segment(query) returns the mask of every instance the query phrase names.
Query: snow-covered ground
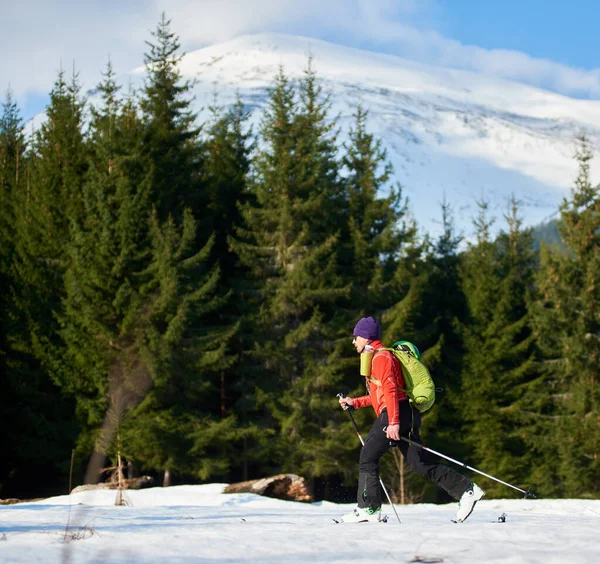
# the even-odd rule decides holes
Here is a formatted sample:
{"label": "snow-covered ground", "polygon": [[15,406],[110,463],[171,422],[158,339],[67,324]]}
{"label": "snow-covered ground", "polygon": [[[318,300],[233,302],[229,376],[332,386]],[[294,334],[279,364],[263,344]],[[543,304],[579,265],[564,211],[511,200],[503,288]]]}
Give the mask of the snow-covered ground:
{"label": "snow-covered ground", "polygon": [[[222,494],[223,483],[200,486],[179,486],[126,492],[127,506],[115,506],[116,491],[86,492],[29,503],[0,507],[0,562],[139,563],[159,563],[198,562],[219,564],[232,563],[402,562],[489,563],[600,563],[600,500],[482,500],[465,524],[451,523],[457,504],[397,506],[401,525],[388,505],[383,509],[389,516],[388,523],[335,524],[333,520],[354,506],[324,502],[309,504],[282,501],[249,494]],[[497,522],[505,512],[506,522]]]}

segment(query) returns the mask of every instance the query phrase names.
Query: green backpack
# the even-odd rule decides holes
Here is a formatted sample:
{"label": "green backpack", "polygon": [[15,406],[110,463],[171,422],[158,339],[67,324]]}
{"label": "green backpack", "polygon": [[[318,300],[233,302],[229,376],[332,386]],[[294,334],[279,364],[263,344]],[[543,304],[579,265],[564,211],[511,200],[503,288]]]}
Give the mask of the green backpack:
{"label": "green backpack", "polygon": [[389,351],[397,358],[401,365],[405,383],[405,388],[398,388],[407,394],[411,403],[421,412],[425,412],[432,407],[435,401],[435,393],[436,389],[434,383],[428,370],[420,361],[420,353],[415,345],[407,341],[397,341],[391,348],[383,349]]}

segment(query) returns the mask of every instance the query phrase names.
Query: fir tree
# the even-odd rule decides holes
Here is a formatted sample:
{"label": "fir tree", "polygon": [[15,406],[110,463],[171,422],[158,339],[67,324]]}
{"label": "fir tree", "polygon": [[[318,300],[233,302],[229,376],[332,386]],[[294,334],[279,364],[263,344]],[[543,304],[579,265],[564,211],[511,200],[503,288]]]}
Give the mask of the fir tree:
{"label": "fir tree", "polygon": [[538,435],[531,438],[532,448],[541,451],[542,463],[536,481],[544,494],[584,497],[598,497],[600,470],[598,447],[600,440],[598,423],[600,392],[597,380],[600,360],[600,345],[599,296],[600,188],[592,184],[590,176],[591,147],[587,138],[581,137],[575,157],[580,169],[569,197],[562,202],[559,228],[566,251],[542,246],[541,262],[538,280],[540,299],[536,310],[537,332],[543,357],[541,382],[538,389],[540,396],[532,411],[536,414]]}
{"label": "fir tree", "polygon": [[76,76],[68,86],[61,72],[51,96],[51,103],[47,110],[47,121],[33,139],[26,154],[22,127],[16,106],[9,97],[2,123],[2,209],[1,216],[4,257],[2,268],[2,318],[5,329],[6,375],[3,398],[7,403],[1,412],[18,432],[11,435],[11,443],[3,451],[12,476],[5,493],[20,483],[23,492],[32,491],[29,481],[36,475],[41,492],[46,486],[46,480],[64,486],[73,439],[77,429],[71,418],[72,405],[62,397],[59,389],[51,379],[56,380],[61,369],[55,314],[59,311],[65,245],[68,238],[67,215],[77,209],[78,179],[83,151],[81,128],[82,107]]}
{"label": "fir tree", "polygon": [[[427,420],[429,425],[437,429],[436,435],[448,441],[453,433],[451,424],[448,428],[442,421],[449,424],[452,420],[456,421],[456,410],[460,405],[459,399],[461,363],[463,351],[459,325],[460,321],[465,319],[466,305],[459,275],[460,258],[459,249],[463,236],[455,234],[451,205],[445,200],[441,205],[443,230],[433,247],[427,262],[431,270],[428,280],[428,291],[422,310],[424,321],[420,324],[426,327],[424,345],[433,341],[433,345],[424,347],[426,351],[424,358],[437,383],[445,391],[437,402],[436,417]],[[445,405],[448,409],[446,416],[443,415]]]}
{"label": "fir tree", "polygon": [[224,304],[217,294],[219,273],[210,260],[212,239],[200,250],[196,250],[196,224],[189,210],[185,210],[181,227],[171,218],[165,223],[159,223],[156,213],[152,215],[150,222],[152,249],[147,268],[140,273],[140,286],[136,296],[137,312],[132,309],[124,324],[137,335],[135,346],[136,357],[151,377],[151,387],[124,429],[123,436],[135,458],[147,468],[160,469],[196,475],[203,479],[226,472],[229,465],[227,446],[235,432],[234,418],[223,419],[214,416],[214,398],[206,392],[211,388],[211,374],[225,368],[229,361],[225,355],[227,331],[218,332],[202,321],[211,317]]}
{"label": "fir tree", "polygon": [[[169,214],[174,214],[175,220],[180,221],[185,207],[190,207],[198,219],[207,203],[201,185],[201,153],[198,141],[199,130],[195,124],[196,117],[192,110],[189,96],[192,86],[191,81],[184,81],[178,66],[181,60],[179,38],[170,30],[170,22],[163,13],[157,28],[152,34],[155,42],[146,42],[150,50],[145,55],[147,78],[140,102],[145,126],[141,147],[141,156],[147,169],[145,184],[151,198],[155,203],[159,219],[164,222]],[[198,237],[206,239],[209,234],[202,229]]]}
{"label": "fir tree", "polygon": [[[409,333],[404,332],[395,336],[413,340],[422,353],[422,360],[429,370],[437,387],[443,391],[436,394],[436,404],[423,418],[422,436],[428,445],[443,452],[447,452],[460,459],[466,455],[460,433],[462,415],[461,378],[463,350],[460,323],[466,316],[466,305],[459,275],[460,256],[458,250],[463,237],[455,233],[451,205],[445,200],[441,203],[442,219],[442,233],[428,248],[424,263],[413,285],[413,294],[417,297],[410,316],[412,329]],[[412,485],[412,492],[422,491],[425,499],[448,502],[450,497],[430,482],[420,479]]]}
{"label": "fir tree", "polygon": [[[205,322],[223,302],[216,295],[218,272],[211,258],[212,238],[198,246],[197,222],[188,208],[181,208],[182,201],[162,199],[156,188],[164,185],[171,162],[146,144],[156,141],[160,145],[169,134],[168,124],[162,123],[161,135],[148,134],[157,123],[138,120],[133,98],[121,103],[110,65],[100,89],[103,104],[93,112],[90,135],[90,162],[84,190],[84,213],[71,221],[72,241],[68,248],[69,265],[65,277],[66,292],[61,334],[66,346],[65,359],[72,370],[62,385],[77,397],[79,414],[86,424],[80,439],[81,451],[89,450],[93,438],[101,438],[102,455],[108,450],[118,426],[120,445],[146,469],[187,472],[207,477],[227,465],[226,459],[207,458],[201,444],[210,433],[207,416],[212,410],[204,398],[210,372],[223,367],[226,338],[223,331],[213,333]],[[187,186],[194,183],[192,165],[177,176],[182,195],[188,172]],[[207,432],[200,442],[195,436],[201,426]],[[182,134],[169,137],[174,140],[191,137]],[[164,221],[160,216],[168,211],[172,207]],[[158,86],[153,94],[161,96]]]}
{"label": "fir tree", "polygon": [[243,222],[241,208],[250,201],[251,195],[248,189],[248,178],[250,171],[250,160],[254,145],[252,141],[252,131],[247,126],[248,115],[244,108],[243,104],[239,98],[232,108],[225,110],[215,103],[210,109],[211,119],[207,125],[206,138],[203,144],[204,153],[202,175],[209,197],[208,207],[210,211],[208,222],[210,232],[215,235],[214,255],[218,258],[222,273],[222,278],[226,286],[230,286],[229,280],[239,277],[237,260],[237,256],[230,250],[229,239],[236,234],[236,230]]}
{"label": "fir tree", "polygon": [[[412,254],[409,249],[415,241],[416,229],[408,214],[408,201],[402,197],[401,185],[390,185],[392,169],[380,141],[367,131],[366,124],[368,113],[359,106],[354,115],[354,120],[343,155],[345,204],[343,210],[343,224],[339,256],[342,275],[351,288],[350,298],[340,310],[339,330],[344,340],[343,354],[338,361],[344,373],[343,391],[355,395],[363,395],[365,390],[364,380],[358,376],[358,359],[350,341],[352,327],[362,315],[377,315],[384,323],[393,322],[395,315],[385,316],[398,300],[399,293],[405,291],[410,284],[408,278],[399,283],[402,273],[406,273],[403,260]],[[345,447],[344,453],[335,453],[338,460],[348,460],[348,468],[353,468],[356,456],[356,438],[344,415],[339,410],[336,420],[344,438],[336,437],[337,442]],[[373,416],[367,409],[354,415],[359,423],[366,426]],[[355,479],[353,472],[348,478]]]}
{"label": "fir tree", "polygon": [[83,187],[83,214],[70,220],[71,239],[66,249],[68,260],[64,283],[65,293],[61,315],[61,335],[66,347],[65,356],[69,369],[61,382],[63,389],[77,399],[79,417],[85,424],[79,440],[81,457],[87,458],[92,449],[94,438],[105,417],[108,407],[109,373],[113,373],[113,387],[120,383],[119,374],[127,371],[117,369],[131,336],[122,332],[124,321],[135,295],[135,275],[143,266],[148,244],[147,227],[151,203],[147,195],[136,188],[141,177],[133,163],[142,133],[140,121],[135,115],[132,98],[124,105],[120,98],[110,62],[103,80],[98,87],[101,100],[99,107],[91,109],[89,159]]}
{"label": "fir tree", "polygon": [[235,413],[237,417],[237,444],[230,453],[231,472],[245,480],[249,477],[248,456],[248,441],[256,428],[248,412],[250,408],[248,397],[254,389],[254,381],[246,366],[246,352],[251,350],[253,343],[252,326],[248,322],[254,315],[258,305],[253,295],[253,288],[256,284],[251,281],[248,268],[242,266],[229,243],[243,223],[242,208],[251,201],[252,196],[248,188],[251,154],[254,149],[253,134],[247,123],[248,115],[240,99],[230,108],[226,110],[218,106],[216,101],[210,109],[211,117],[205,131],[202,179],[208,193],[210,216],[206,219],[215,240],[212,255],[219,266],[221,274],[221,293],[228,296],[227,304],[218,312],[218,316],[213,320],[215,327],[230,328],[230,336],[227,354],[230,363],[216,375],[212,392],[214,414],[224,419]]}
{"label": "fir tree", "polygon": [[[10,292],[12,277],[12,264],[14,257],[14,197],[24,182],[19,182],[19,172],[22,177],[26,143],[23,134],[23,127],[18,108],[9,89],[2,107],[2,114],[0,118],[0,377],[3,383],[0,401],[0,423],[4,429],[8,428],[15,420],[19,420],[17,406],[20,402],[18,382],[14,380],[15,375],[9,368],[11,361],[8,340],[10,324],[9,320]],[[2,440],[3,463],[0,467],[0,485],[4,482],[18,464],[16,452],[16,443],[7,438]]]}
{"label": "fir tree", "polygon": [[[506,481],[524,485],[531,460],[524,458],[525,451],[519,419],[518,402],[533,373],[533,339],[529,309],[532,287],[534,261],[531,230],[524,230],[521,226],[517,202],[513,199],[507,219],[509,227],[508,231],[503,231],[495,242],[490,240],[486,202],[480,202],[480,215],[475,223],[477,228],[477,243],[470,245],[463,259],[461,274],[469,314],[464,333],[465,355],[462,377],[461,412],[465,420],[464,430],[468,435],[468,443],[473,449],[476,464],[492,475],[502,475]],[[495,483],[487,485],[488,493],[505,496],[513,494]]]}
{"label": "fir tree", "polygon": [[[23,131],[23,124],[18,108],[9,89],[6,95],[6,99],[2,106],[2,115],[0,119],[0,245],[2,261],[1,266],[3,274],[8,275],[9,264],[12,251],[14,235],[14,204],[15,192],[24,186],[27,145]],[[7,289],[3,287],[2,295],[7,296]]]}
{"label": "fir tree", "polygon": [[30,158],[30,173],[26,190],[19,193],[16,222],[16,272],[20,280],[19,288],[15,295],[15,305],[21,317],[20,322],[25,329],[20,348],[33,352],[59,381],[64,367],[56,317],[60,313],[63,294],[63,277],[66,265],[65,252],[70,239],[70,223],[82,214],[82,186],[87,164],[87,158],[83,132],[84,103],[80,96],[80,87],[76,74],[69,85],[66,81],[61,70],[50,96],[50,103],[46,110],[46,119],[35,135]]}
{"label": "fir tree", "polygon": [[273,445],[265,444],[265,456],[284,461],[284,468],[316,475],[325,475],[339,465],[329,456],[331,417],[338,366],[335,361],[341,344],[329,332],[336,301],[348,294],[337,273],[336,243],[341,223],[341,186],[338,179],[334,139],[334,123],[327,120],[327,99],[323,97],[310,64],[298,87],[299,97],[280,68],[260,130],[265,149],[256,158],[252,188],[257,204],[246,206],[244,216],[248,229],[240,232],[242,240],[237,242],[236,247],[242,261],[262,283],[261,308],[255,320],[256,335],[267,339],[255,343],[254,358],[262,365],[263,375],[257,382],[258,401],[265,405],[280,433],[279,441]]}
{"label": "fir tree", "polygon": [[341,256],[348,277],[352,282],[352,301],[361,304],[363,311],[372,311],[388,305],[383,297],[393,276],[403,243],[415,237],[414,227],[407,223],[407,201],[402,199],[400,185],[389,186],[387,197],[382,195],[393,171],[380,142],[366,131],[367,113],[359,106],[354,116],[355,124],[350,133],[343,164],[348,174],[345,182],[347,218],[343,240],[348,241]]}
{"label": "fir tree", "polygon": [[[140,100],[142,122],[139,141],[135,147],[129,142],[130,153],[122,162],[131,193],[116,206],[124,228],[131,230],[128,238],[117,239],[116,254],[125,253],[129,262],[119,259],[113,284],[119,285],[115,306],[121,309],[114,328],[126,342],[132,332],[140,338],[129,346],[136,348],[131,358],[145,367],[144,372],[151,377],[150,390],[141,404],[135,408],[136,417],[124,418],[121,437],[130,442],[130,449],[142,464],[155,469],[159,463],[165,471],[183,471],[190,466],[190,434],[198,418],[214,413],[214,406],[202,398],[216,371],[227,365],[226,342],[232,329],[210,327],[223,300],[217,297],[218,270],[211,252],[214,242],[210,233],[208,199],[202,180],[203,150],[188,97],[192,83],[182,81],[178,38],[170,29],[170,22],[163,13],[145,58],[147,78]],[[162,441],[165,432],[172,433],[176,426],[183,430],[181,440]],[[136,124],[133,110],[125,112],[130,123]],[[149,320],[143,312],[160,311]],[[107,386],[107,372],[103,368],[103,383]],[[173,327],[179,323],[183,328],[175,333]],[[179,334],[179,346],[171,339]],[[223,463],[217,461],[213,466],[223,467]],[[201,457],[202,449],[198,448],[197,457]]]}
{"label": "fir tree", "polygon": [[17,195],[25,186],[26,143],[23,131],[23,123],[17,106],[13,99],[11,91],[8,89],[0,118],[0,314],[0,359],[5,355],[7,347],[5,337],[7,330],[7,319],[10,300],[10,287],[13,276],[12,265],[14,259],[15,221],[15,208]]}

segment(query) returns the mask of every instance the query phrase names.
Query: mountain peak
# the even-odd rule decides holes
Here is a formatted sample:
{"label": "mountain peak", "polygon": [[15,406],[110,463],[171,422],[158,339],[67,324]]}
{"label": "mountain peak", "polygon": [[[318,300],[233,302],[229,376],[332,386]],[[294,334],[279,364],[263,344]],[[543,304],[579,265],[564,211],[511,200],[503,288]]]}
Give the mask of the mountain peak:
{"label": "mountain peak", "polygon": [[367,127],[382,143],[394,168],[394,180],[401,183],[420,226],[428,232],[437,232],[441,216],[440,204],[444,199],[453,205],[457,227],[469,235],[478,199],[489,200],[491,212],[498,217],[497,228],[503,227],[502,218],[513,195],[522,202],[521,212],[527,225],[534,225],[554,215],[562,198],[568,194],[578,170],[574,160],[575,136],[585,132],[595,146],[600,146],[600,102],[573,99],[526,85],[473,72],[422,64],[392,55],[360,50],[312,38],[273,33],[242,36],[189,53],[181,61],[181,70],[185,77],[196,79],[195,94],[199,106],[210,106],[216,91],[222,104],[233,103],[237,95],[255,114],[252,120],[257,120],[267,101],[267,92],[281,65],[285,74],[294,80],[303,75],[310,54],[318,78],[332,101],[331,116],[337,116],[344,134],[353,122],[352,116],[359,104],[369,112]]}

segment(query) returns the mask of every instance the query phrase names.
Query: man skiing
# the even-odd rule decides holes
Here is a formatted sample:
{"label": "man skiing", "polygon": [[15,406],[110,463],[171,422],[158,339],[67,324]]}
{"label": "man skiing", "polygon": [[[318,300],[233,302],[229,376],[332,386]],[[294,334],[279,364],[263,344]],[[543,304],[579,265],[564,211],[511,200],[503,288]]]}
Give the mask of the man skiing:
{"label": "man skiing", "polygon": [[433,481],[459,502],[456,520],[462,522],[470,515],[477,501],[486,494],[483,490],[453,469],[436,461],[432,455],[417,447],[400,440],[401,436],[409,438],[413,442],[421,444],[419,430],[421,423],[421,413],[412,407],[406,395],[400,388],[405,388],[401,365],[394,355],[386,350],[380,339],[380,326],[372,316],[359,319],[353,331],[353,344],[359,354],[374,352],[371,363],[371,375],[368,379],[368,395],[356,398],[344,397],[339,400],[343,407],[350,406],[355,409],[372,406],[376,412],[377,418],[371,428],[360,454],[359,479],[357,497],[358,507],[342,517],[342,522],[380,521],[382,503],[379,479],[379,463],[381,458],[391,447],[395,441],[412,470]]}

